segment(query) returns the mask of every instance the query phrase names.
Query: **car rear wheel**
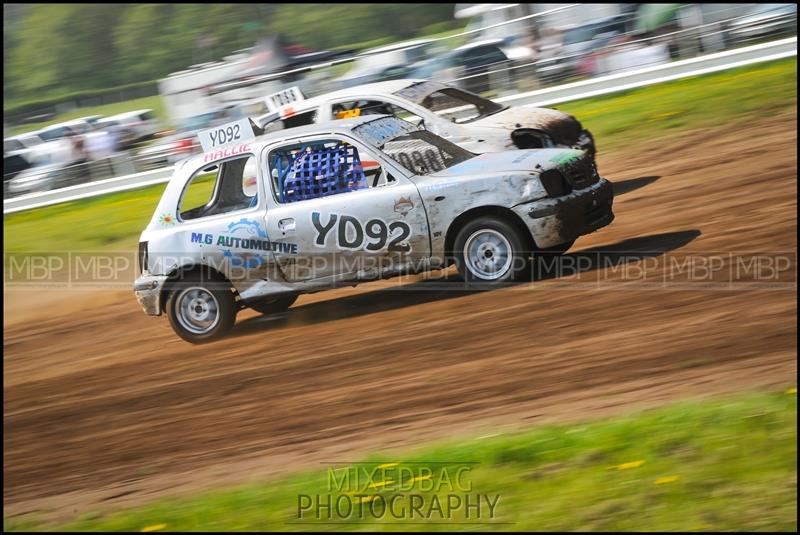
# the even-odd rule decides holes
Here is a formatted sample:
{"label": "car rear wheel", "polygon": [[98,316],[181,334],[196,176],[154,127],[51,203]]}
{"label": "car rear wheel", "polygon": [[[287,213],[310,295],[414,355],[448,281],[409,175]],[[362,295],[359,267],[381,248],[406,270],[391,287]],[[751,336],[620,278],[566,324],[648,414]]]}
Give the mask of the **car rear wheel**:
{"label": "car rear wheel", "polygon": [[459,232],[455,240],[453,252],[458,270],[466,282],[493,285],[508,282],[523,280],[530,274],[530,252],[525,245],[527,242],[518,230],[504,220],[493,217],[481,217],[465,225]]}
{"label": "car rear wheel", "polygon": [[191,275],[172,284],[166,308],[168,319],[174,331],[183,339],[194,344],[204,343],[219,338],[234,326],[237,310],[237,305],[229,284],[217,279],[202,278],[198,275]]}
{"label": "car rear wheel", "polygon": [[292,306],[299,296],[296,295],[292,295],[288,296],[285,296],[261,300],[247,304],[248,307],[262,314],[270,314],[282,312],[286,310]]}

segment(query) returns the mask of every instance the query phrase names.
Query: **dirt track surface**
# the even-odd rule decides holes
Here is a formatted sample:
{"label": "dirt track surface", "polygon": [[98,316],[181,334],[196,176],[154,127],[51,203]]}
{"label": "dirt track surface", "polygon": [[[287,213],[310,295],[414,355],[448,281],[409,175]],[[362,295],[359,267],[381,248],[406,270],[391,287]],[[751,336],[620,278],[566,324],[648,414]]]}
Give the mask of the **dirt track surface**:
{"label": "dirt track surface", "polygon": [[[621,280],[625,273],[604,268],[599,261],[580,274],[477,294],[445,289],[433,282],[411,282],[402,291],[389,281],[302,297],[285,316],[265,319],[250,311],[241,313],[231,337],[199,348],[178,340],[164,318],[144,317],[130,291],[96,293],[7,291],[4,348],[4,501],[7,516],[34,510],[50,514],[137,503],[156,497],[271,477],[286,470],[319,468],[322,461],[353,461],[374,449],[407,447],[455,435],[469,436],[544,421],[570,420],[661,404],[674,398],[796,383],[796,262],[778,287],[761,287],[649,286]],[[623,251],[656,280],[666,272],[671,255],[743,252],[788,252],[796,259],[796,113],[766,119],[747,130],[726,129],[689,135],[663,146],[651,142],[599,158],[601,173],[616,182],[615,223],[578,241],[572,251],[616,251],[594,255],[601,260]]]}

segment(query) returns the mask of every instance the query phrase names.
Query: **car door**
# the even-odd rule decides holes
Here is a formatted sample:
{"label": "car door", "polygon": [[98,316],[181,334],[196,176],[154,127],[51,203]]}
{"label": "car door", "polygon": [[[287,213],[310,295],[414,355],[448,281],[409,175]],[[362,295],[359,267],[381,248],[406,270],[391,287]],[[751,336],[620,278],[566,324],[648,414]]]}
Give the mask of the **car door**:
{"label": "car door", "polygon": [[462,58],[462,64],[465,70],[465,75],[467,78],[463,81],[465,89],[478,93],[494,89],[491,82],[494,78],[488,74],[491,71],[501,70],[506,66],[507,58],[503,52],[497,47],[493,45],[485,45],[476,47],[465,52]]}
{"label": "car door", "polygon": [[[240,290],[255,282],[262,280],[275,280],[275,261],[271,251],[269,237],[262,222],[265,203],[259,189],[255,156],[246,145],[241,145],[244,151],[226,156],[221,150],[218,157],[212,156],[192,171],[176,203],[174,211],[164,213],[160,218],[163,228],[173,234],[182,256],[188,255],[198,262],[220,271]],[[177,256],[174,250],[159,252],[164,256]]]}
{"label": "car door", "polygon": [[426,262],[430,255],[430,240],[426,214],[416,187],[400,169],[374,148],[368,148],[349,136],[330,134],[283,142],[265,150],[263,163],[271,180],[272,191],[266,216],[266,229],[273,243],[272,250],[285,278],[290,282],[329,285],[339,282],[377,278],[401,271],[418,262]]}

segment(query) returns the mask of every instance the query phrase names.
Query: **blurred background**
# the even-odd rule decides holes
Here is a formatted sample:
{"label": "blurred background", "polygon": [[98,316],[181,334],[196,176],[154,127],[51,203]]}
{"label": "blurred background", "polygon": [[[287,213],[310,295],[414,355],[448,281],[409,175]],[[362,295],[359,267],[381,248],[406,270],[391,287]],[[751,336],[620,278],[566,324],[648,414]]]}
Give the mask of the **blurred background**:
{"label": "blurred background", "polygon": [[[4,529],[13,530],[200,531],[331,530],[331,524],[297,524],[298,495],[330,495],[327,466],[408,463],[434,468],[449,461],[470,462],[475,493],[502,496],[495,525],[351,523],[338,529],[581,531],[797,531],[797,111],[796,4],[4,4]],[[553,106],[578,118],[598,142],[598,169],[613,183],[615,222],[581,239],[560,260],[561,274],[494,291],[467,292],[442,271],[304,295],[289,310],[276,315],[242,309],[231,335],[200,350],[176,337],[165,318],[145,317],[133,294],[141,232],[151,219],[175,163],[198,151],[198,130],[264,112],[267,96],[297,85],[308,97],[341,88],[402,77],[433,78],[508,104]],[[372,497],[393,491],[368,483]]]}
{"label": "blurred background", "polygon": [[365,83],[398,78],[437,79],[489,97],[500,97],[699,56],[796,34],[796,4],[741,4],[304,4],[137,4],[97,5],[88,10],[82,5],[4,5],[4,196],[10,197],[167,167],[199,150],[197,131],[266,111],[265,96],[290,86],[299,86],[307,97]]}

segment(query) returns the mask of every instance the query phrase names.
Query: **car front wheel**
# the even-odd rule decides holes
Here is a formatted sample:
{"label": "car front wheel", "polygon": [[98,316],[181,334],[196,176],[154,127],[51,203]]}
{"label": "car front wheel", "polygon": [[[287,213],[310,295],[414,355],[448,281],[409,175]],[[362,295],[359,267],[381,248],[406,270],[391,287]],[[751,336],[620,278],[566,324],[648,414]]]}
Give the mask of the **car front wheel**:
{"label": "car front wheel", "polygon": [[525,245],[527,242],[518,230],[504,220],[493,217],[481,217],[465,225],[459,232],[455,240],[453,253],[459,273],[469,283],[496,284],[524,280],[530,275],[530,252]]}
{"label": "car front wheel", "polygon": [[199,276],[190,276],[173,283],[167,303],[166,310],[170,324],[175,332],[186,341],[196,344],[204,343],[220,337],[234,326],[237,310],[237,305],[229,284],[216,279],[204,279]]}

